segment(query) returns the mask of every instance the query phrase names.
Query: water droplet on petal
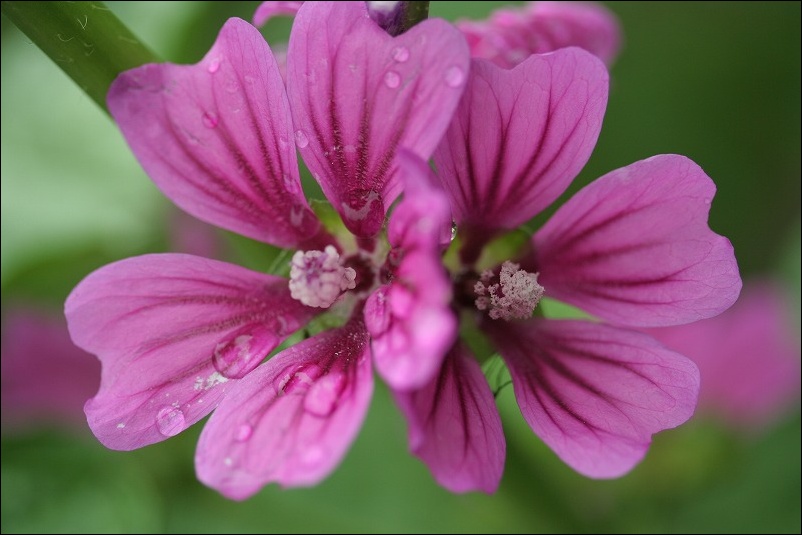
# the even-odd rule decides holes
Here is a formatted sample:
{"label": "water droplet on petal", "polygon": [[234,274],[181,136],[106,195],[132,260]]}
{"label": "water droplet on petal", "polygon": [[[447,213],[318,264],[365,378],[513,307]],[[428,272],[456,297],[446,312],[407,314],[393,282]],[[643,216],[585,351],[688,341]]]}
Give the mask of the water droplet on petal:
{"label": "water droplet on petal", "polygon": [[171,406],[162,407],[157,414],[156,421],[157,428],[160,433],[166,437],[171,437],[176,435],[186,428],[184,413],[178,408]]}
{"label": "water droplet on petal", "polygon": [[408,60],[410,55],[409,51],[406,47],[400,46],[393,49],[392,54],[392,59],[399,63],[403,63]]}
{"label": "water droplet on petal", "polygon": [[304,148],[308,146],[309,140],[306,134],[301,130],[296,130],[295,135],[296,143],[299,148]]}
{"label": "water droplet on petal", "polygon": [[457,225],[455,221],[452,221],[451,230],[451,241],[455,240],[457,235],[458,229]]}
{"label": "water droplet on petal", "polygon": [[280,341],[279,334],[270,332],[264,328],[257,336],[240,332],[229,339],[217,344],[212,357],[212,361],[216,370],[224,377],[231,379],[239,379],[246,375],[260,364],[263,358],[278,345]]}
{"label": "water droplet on petal", "polygon": [[274,383],[275,390],[279,396],[303,394],[313,385],[315,381],[320,375],[322,371],[319,366],[312,364],[300,365],[289,366],[278,375]]}
{"label": "water droplet on petal", "polygon": [[465,76],[463,71],[460,67],[456,66],[452,66],[446,70],[445,77],[445,81],[448,86],[454,88],[460,87],[463,84]]}
{"label": "water droplet on petal", "polygon": [[210,62],[210,63],[207,70],[210,74],[214,74],[218,71],[220,67],[221,61],[220,59],[215,59]]}
{"label": "water droplet on petal", "polygon": [[317,446],[312,446],[302,452],[301,458],[302,462],[308,466],[312,466],[320,463],[324,458],[324,451],[321,447]]}
{"label": "water droplet on petal", "polygon": [[384,82],[387,87],[393,89],[398,88],[400,84],[401,80],[399,74],[393,71],[388,71],[384,77]]}
{"label": "water droplet on petal", "polygon": [[327,417],[334,411],[343,392],[347,384],[346,376],[341,373],[330,373],[319,379],[311,388],[304,399],[304,407],[306,411],[312,414],[323,417]]}
{"label": "water droplet on petal", "polygon": [[217,115],[212,112],[205,112],[202,117],[202,121],[204,125],[208,128],[215,128],[219,121]]}
{"label": "water droplet on petal", "polygon": [[283,136],[282,136],[280,137],[279,138],[279,144],[281,149],[284,150],[288,148],[289,142],[287,138]]}
{"label": "water droplet on petal", "polygon": [[242,424],[238,429],[235,437],[236,441],[241,442],[245,442],[250,439],[253,433],[253,427],[247,424]]}

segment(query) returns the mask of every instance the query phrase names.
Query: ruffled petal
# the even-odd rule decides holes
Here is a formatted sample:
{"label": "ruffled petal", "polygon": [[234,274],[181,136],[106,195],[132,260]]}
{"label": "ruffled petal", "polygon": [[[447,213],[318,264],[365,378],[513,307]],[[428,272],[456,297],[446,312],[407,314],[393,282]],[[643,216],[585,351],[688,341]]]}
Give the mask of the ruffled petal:
{"label": "ruffled petal", "polygon": [[372,395],[373,385],[367,333],[358,315],[343,328],[327,331],[283,351],[261,366],[236,385],[211,417],[200,437],[196,459],[196,470],[200,480],[231,499],[246,499],[268,483],[276,482],[284,486],[307,486],[315,484],[328,475],[342,459],[362,424]]}
{"label": "ruffled petal", "polygon": [[288,56],[288,90],[296,128],[296,141],[307,164],[328,198],[341,215],[347,227],[359,237],[374,236],[381,229],[386,211],[400,191],[393,160],[398,146],[404,146],[423,159],[428,159],[446,128],[462,93],[469,66],[467,46],[459,31],[445,21],[434,19],[424,21],[396,38],[391,37],[369,18],[364,2],[312,2],[304,5],[298,13],[290,40]]}
{"label": "ruffled petal", "polygon": [[419,390],[408,392],[394,392],[394,397],[409,423],[409,439],[411,451],[425,462],[440,485],[453,492],[483,491],[491,494],[498,488],[503,472],[506,449],[502,426],[493,395],[481,369],[467,348],[457,345],[448,353],[437,376]]}
{"label": "ruffled petal", "polygon": [[273,55],[259,32],[243,20],[230,19],[224,26],[210,52],[197,65],[149,64],[123,73],[113,82],[108,95],[109,109],[141,165],[162,191],[181,208],[202,220],[252,238],[279,246],[299,248],[319,232],[320,224],[306,202],[300,184],[290,112],[284,85]]}
{"label": "ruffled petal", "polygon": [[365,321],[372,338],[372,350],[377,370],[384,380],[394,389],[407,390],[422,387],[435,376],[444,356],[457,335],[457,320],[450,306],[451,296],[451,286],[437,252],[424,250],[414,250],[406,253],[396,271],[392,282],[378,289],[369,297],[365,309]]}
{"label": "ruffled petal", "polygon": [[470,47],[472,56],[487,59],[504,68],[512,68],[532,54],[540,54],[571,46],[580,47],[597,56],[608,65],[612,64],[620,48],[621,34],[619,24],[614,14],[601,5],[587,2],[562,2],[538,1],[521,8],[506,8],[495,11],[487,21],[458,21],[457,26],[465,35]]}
{"label": "ruffled petal", "polygon": [[699,374],[695,365],[688,359],[666,348],[644,334],[604,325],[581,321],[539,320],[520,322],[488,321],[485,328],[501,351],[511,373],[515,395],[524,417],[532,429],[565,462],[575,470],[589,477],[608,478],[621,476],[634,467],[645,455],[654,433],[680,425],[693,415],[699,388]]}
{"label": "ruffled petal", "polygon": [[611,172],[583,189],[559,209],[553,217],[533,236],[534,258],[530,271],[540,271],[539,282],[545,287],[547,295],[570,303],[612,322],[632,326],[665,326],[686,323],[718,315],[734,303],[740,291],[741,281],[732,246],[727,239],[714,233],[708,226],[708,215],[716,187],[699,166],[685,157],[674,155],[660,155]]}
{"label": "ruffled petal", "polygon": [[130,450],[163,440],[180,432],[209,413],[232,384],[252,370],[289,335],[309,320],[316,311],[291,298],[286,279],[258,273],[225,263],[187,255],[162,254],[136,257],[105,266],[91,274],[74,289],[66,303],[65,310],[72,339],[80,347],[98,356],[103,367],[100,391],[85,407],[90,427],[101,442],[111,449]]}
{"label": "ruffled petal", "polygon": [[700,407],[718,415],[731,425],[741,428],[760,427],[773,421],[792,406],[800,391],[800,371],[799,348],[793,333],[791,316],[786,297],[788,291],[767,282],[757,282],[746,285],[740,297],[733,307],[714,318],[680,326],[650,329],[646,332],[669,347],[689,357],[698,365],[702,379]]}
{"label": "ruffled petal", "polygon": [[261,26],[267,23],[268,20],[274,17],[283,15],[288,16],[294,16],[304,3],[303,1],[263,1],[257,8],[253,17],[253,24],[256,26]]}
{"label": "ruffled petal", "polygon": [[456,221],[460,227],[489,230],[514,228],[536,215],[562,194],[588,160],[598,137],[607,101],[608,77],[605,67],[598,59],[583,50],[571,48],[544,55],[532,56],[512,70],[505,70],[483,60],[473,60],[465,93],[446,134],[434,155],[439,176],[449,196]]}

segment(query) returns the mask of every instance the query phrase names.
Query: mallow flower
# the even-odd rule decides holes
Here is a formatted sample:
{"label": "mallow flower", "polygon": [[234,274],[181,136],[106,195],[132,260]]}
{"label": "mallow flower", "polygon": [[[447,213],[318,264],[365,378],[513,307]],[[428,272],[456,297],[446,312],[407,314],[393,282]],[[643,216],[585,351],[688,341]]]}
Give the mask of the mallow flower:
{"label": "mallow flower", "polygon": [[[467,45],[457,30],[440,20],[426,21],[393,39],[370,20],[363,3],[306,3],[299,9],[288,48],[286,93],[274,58],[256,30],[240,20],[228,21],[210,53],[196,66],[150,65],[124,73],[111,88],[108,106],[140,162],[161,189],[182,208],[204,220],[267,243],[295,249],[288,279],[188,255],[148,255],[108,265],[87,277],[68,298],[66,312],[74,342],[100,357],[104,373],[99,394],[85,406],[90,425],[103,444],[116,449],[134,449],[175,435],[216,408],[201,434],[195,459],[199,479],[231,498],[244,499],[271,481],[290,486],[315,484],[335,468],[360,427],[372,392],[372,364],[392,390],[410,425],[411,447],[444,486],[455,491],[496,489],[506,449],[493,395],[467,343],[457,338],[458,320],[485,333],[508,362],[517,399],[531,428],[573,468],[592,477],[614,477],[627,471],[645,454],[652,433],[681,424],[694,412],[699,374],[692,362],[630,327],[673,325],[715,315],[734,302],[741,285],[730,243],[706,227],[714,185],[696,165],[681,156],[659,156],[608,174],[570,199],[530,241],[531,246],[479,269],[496,236],[523,223],[555,201],[586,162],[599,133],[607,94],[607,73],[601,61],[583,50],[569,49],[530,58],[508,71],[478,59],[469,65]],[[293,157],[296,147],[351,235],[323,226],[304,199]],[[608,323],[545,320],[535,312],[543,294],[580,306]],[[343,321],[263,361],[288,336],[323,311]],[[434,152],[436,177],[425,163]],[[402,199],[384,220],[403,187]]]}

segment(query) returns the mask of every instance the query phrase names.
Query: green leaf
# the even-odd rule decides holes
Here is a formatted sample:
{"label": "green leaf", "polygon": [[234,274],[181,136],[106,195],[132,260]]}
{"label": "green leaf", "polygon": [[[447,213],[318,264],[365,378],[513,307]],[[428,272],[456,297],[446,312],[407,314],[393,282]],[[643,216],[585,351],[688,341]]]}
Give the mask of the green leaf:
{"label": "green leaf", "polygon": [[2,12],[13,22],[67,74],[106,112],[106,95],[111,84],[119,73],[146,63],[159,61],[158,57],[152,52],[101,2],[39,2],[3,1]]}

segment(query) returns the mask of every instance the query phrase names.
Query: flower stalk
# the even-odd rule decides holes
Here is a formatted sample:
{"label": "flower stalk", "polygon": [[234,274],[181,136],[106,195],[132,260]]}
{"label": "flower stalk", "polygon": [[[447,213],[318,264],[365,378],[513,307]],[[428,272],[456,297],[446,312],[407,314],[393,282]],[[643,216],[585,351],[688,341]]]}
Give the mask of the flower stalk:
{"label": "flower stalk", "polygon": [[110,85],[119,73],[146,63],[157,62],[161,59],[139,40],[109,9],[103,2],[36,2],[2,1],[2,13],[7,17],[107,113],[106,96]]}

